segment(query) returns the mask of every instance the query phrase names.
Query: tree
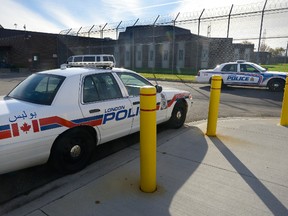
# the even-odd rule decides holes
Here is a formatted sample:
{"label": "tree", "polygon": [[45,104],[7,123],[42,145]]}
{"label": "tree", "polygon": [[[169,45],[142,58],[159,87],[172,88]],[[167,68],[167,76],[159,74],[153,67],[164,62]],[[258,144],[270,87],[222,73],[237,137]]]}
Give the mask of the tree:
{"label": "tree", "polygon": [[286,50],[285,49],[281,47],[278,47],[274,49],[272,48],[270,48],[269,52],[271,53],[273,57],[279,56],[283,56]]}
{"label": "tree", "polygon": [[265,43],[261,43],[259,51],[262,52],[270,52],[271,48]]}

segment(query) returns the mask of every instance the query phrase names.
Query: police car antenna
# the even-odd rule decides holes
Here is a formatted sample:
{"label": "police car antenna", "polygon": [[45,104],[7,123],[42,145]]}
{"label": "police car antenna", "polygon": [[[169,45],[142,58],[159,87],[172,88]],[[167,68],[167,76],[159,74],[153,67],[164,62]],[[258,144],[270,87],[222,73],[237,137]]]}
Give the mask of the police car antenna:
{"label": "police car antenna", "polygon": [[156,85],[158,85],[157,77],[156,77],[154,72],[153,71],[154,80],[155,78]]}

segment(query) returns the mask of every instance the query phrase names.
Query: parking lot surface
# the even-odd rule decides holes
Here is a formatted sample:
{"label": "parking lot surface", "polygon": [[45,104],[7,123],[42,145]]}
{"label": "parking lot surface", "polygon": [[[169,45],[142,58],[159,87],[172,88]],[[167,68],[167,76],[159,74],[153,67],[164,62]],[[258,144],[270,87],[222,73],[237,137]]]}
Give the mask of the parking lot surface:
{"label": "parking lot surface", "polygon": [[[288,137],[287,128],[279,125],[279,118],[229,118],[218,120],[217,137],[209,137],[205,135],[207,123],[203,121],[190,123],[179,130],[166,130],[157,137],[157,190],[153,193],[144,193],[139,188],[139,145],[136,144],[103,159],[77,174],[64,177],[21,198],[23,205],[8,213],[7,215],[51,216],[58,215],[165,215],[288,215],[288,174],[287,141]],[[12,208],[13,202],[5,208]]]}

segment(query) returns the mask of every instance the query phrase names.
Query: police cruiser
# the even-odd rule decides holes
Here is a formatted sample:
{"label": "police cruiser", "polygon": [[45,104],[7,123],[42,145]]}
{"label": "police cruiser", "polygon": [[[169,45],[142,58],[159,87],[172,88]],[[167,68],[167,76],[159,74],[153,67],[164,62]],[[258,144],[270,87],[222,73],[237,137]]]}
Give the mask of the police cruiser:
{"label": "police cruiser", "polygon": [[274,91],[283,91],[285,84],[285,80],[288,73],[282,72],[278,72],[268,71],[264,68],[254,63],[243,61],[245,60],[239,60],[235,62],[224,63],[217,66],[213,69],[207,70],[200,70],[196,77],[197,82],[202,83],[211,83],[212,75],[222,75],[222,85],[232,85],[253,86],[257,86],[268,87],[269,90]]}
{"label": "police cruiser", "polygon": [[[64,173],[72,173],[82,169],[87,165],[96,146],[114,139],[139,131],[140,127],[140,87],[154,84],[133,71],[117,68],[110,69],[82,68],[65,68],[45,71],[33,74],[25,79],[0,101],[1,112],[0,117],[0,174],[48,162],[57,170]],[[192,100],[190,92],[173,89],[163,89],[157,85],[157,102],[156,106],[157,114],[157,123],[167,122],[172,128],[179,128],[184,124],[186,115],[190,108]]]}

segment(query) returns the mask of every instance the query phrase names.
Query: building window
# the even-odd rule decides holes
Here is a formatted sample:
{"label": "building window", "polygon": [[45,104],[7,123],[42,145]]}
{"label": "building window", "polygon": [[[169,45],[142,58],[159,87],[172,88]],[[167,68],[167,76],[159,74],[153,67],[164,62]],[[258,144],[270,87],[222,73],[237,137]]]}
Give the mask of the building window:
{"label": "building window", "polygon": [[149,59],[150,61],[154,61],[154,51],[152,50],[150,50],[149,56],[150,54]]}
{"label": "building window", "polygon": [[178,56],[179,55],[178,57],[179,61],[183,61],[184,59],[184,50],[179,50]]}
{"label": "building window", "polygon": [[249,49],[245,49],[244,56],[244,60],[249,61],[250,61],[250,50]]}
{"label": "building window", "polygon": [[142,55],[141,51],[138,51],[137,54],[137,60],[140,61],[142,60]]}
{"label": "building window", "polygon": [[240,58],[239,49],[235,49],[234,52],[234,60],[239,60]]}
{"label": "building window", "polygon": [[130,52],[128,51],[126,51],[126,61],[129,62],[130,60]]}
{"label": "building window", "polygon": [[168,50],[164,50],[164,55],[163,59],[164,61],[168,61]]}

